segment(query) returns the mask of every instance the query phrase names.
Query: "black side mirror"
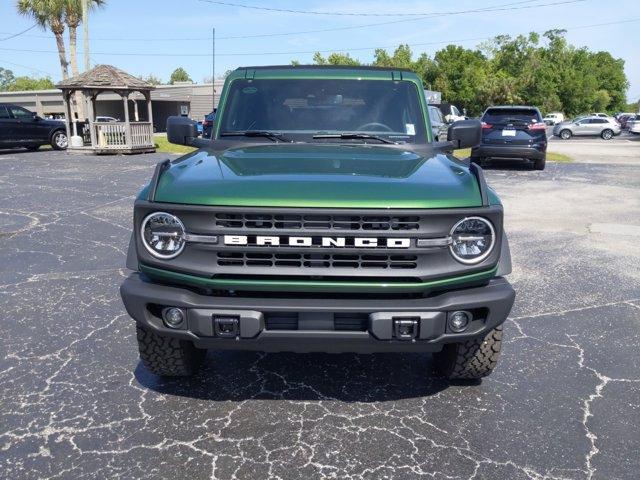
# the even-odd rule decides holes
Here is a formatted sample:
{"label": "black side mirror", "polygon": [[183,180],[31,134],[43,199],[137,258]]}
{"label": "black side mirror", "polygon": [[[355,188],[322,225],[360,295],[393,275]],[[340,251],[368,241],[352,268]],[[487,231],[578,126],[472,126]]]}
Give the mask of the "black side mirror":
{"label": "black side mirror", "polygon": [[454,148],[458,149],[474,147],[480,144],[482,135],[482,126],[480,121],[476,119],[471,119],[469,120],[463,120],[452,123],[448,130],[447,136],[447,140],[454,143]]}
{"label": "black side mirror", "polygon": [[166,128],[168,141],[174,144],[192,146],[198,148],[202,148],[209,145],[210,141],[198,138],[197,122],[186,117],[178,116],[171,116],[167,119]]}

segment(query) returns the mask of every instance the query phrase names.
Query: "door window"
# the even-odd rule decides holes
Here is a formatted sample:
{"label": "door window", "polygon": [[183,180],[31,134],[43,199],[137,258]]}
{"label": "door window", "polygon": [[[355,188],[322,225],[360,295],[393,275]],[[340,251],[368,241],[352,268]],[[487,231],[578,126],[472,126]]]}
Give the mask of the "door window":
{"label": "door window", "polygon": [[20,120],[28,119],[33,118],[34,114],[31,112],[21,107],[17,106],[9,106],[9,109],[13,117]]}
{"label": "door window", "polygon": [[0,106],[0,119],[3,119],[10,118],[10,116],[6,107],[4,106]]}

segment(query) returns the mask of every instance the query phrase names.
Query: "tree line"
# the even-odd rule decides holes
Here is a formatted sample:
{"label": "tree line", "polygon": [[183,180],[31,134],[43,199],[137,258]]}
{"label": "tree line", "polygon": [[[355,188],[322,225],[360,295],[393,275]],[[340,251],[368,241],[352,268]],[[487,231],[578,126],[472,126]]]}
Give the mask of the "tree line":
{"label": "tree line", "polygon": [[[457,45],[448,45],[438,51],[431,57],[425,53],[414,59],[409,45],[403,44],[390,53],[383,49],[375,50],[372,66],[407,68],[416,72],[422,79],[426,89],[440,91],[444,100],[467,110],[468,115],[479,115],[487,106],[502,104],[520,104],[538,106],[543,113],[559,111],[569,115],[598,111],[614,112],[628,110],[626,91],[629,85],[624,70],[624,60],[613,57],[608,51],[593,52],[584,47],[579,48],[569,44],[565,37],[565,30],[546,31],[542,36],[534,32],[514,37],[501,35],[470,49]],[[313,57],[314,64],[325,65],[362,65],[360,61],[346,54],[333,53],[325,57],[318,52]]]}

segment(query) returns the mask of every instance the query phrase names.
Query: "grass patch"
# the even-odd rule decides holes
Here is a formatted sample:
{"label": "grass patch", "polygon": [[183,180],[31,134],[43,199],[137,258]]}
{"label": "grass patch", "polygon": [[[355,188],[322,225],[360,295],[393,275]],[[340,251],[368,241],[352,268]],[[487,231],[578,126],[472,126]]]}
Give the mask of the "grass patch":
{"label": "grass patch", "polygon": [[176,145],[168,142],[166,136],[159,136],[154,136],[154,141],[157,152],[162,153],[167,153],[184,154],[193,152],[198,149],[193,147],[181,145]]}
{"label": "grass patch", "polygon": [[563,162],[572,162],[573,160],[571,157],[566,155],[554,152],[547,152],[547,157],[546,157],[548,161]]}

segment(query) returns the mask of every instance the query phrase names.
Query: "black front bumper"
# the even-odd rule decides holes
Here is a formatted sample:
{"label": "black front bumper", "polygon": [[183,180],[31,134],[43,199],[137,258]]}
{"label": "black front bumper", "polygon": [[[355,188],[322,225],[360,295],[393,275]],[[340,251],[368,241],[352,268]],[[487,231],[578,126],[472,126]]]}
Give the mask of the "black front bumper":
{"label": "black front bumper", "polygon": [[[274,295],[248,296],[220,296],[202,295],[185,288],[154,283],[140,273],[133,273],[121,284],[120,291],[124,304],[130,316],[143,326],[159,334],[193,342],[197,347],[224,350],[238,350],[306,352],[354,352],[361,353],[384,352],[439,351],[445,343],[459,342],[486,333],[505,321],[515,300],[515,291],[504,278],[493,278],[486,286],[449,291],[425,298],[330,297],[296,295],[292,297]],[[333,314],[358,314],[368,319],[362,331],[346,331],[326,327],[333,324]],[[447,313],[457,310],[478,312],[464,333],[452,333],[447,326]],[[236,338],[223,338],[215,332],[213,316],[237,317],[239,329]],[[158,312],[169,306],[182,308],[186,313],[187,320],[181,329],[167,328]],[[270,329],[264,319],[276,314],[299,314],[297,329]],[[416,320],[416,339],[400,340],[394,336],[394,321],[406,319]]]}
{"label": "black front bumper", "polygon": [[522,146],[498,145],[482,144],[477,147],[472,148],[471,157],[474,158],[516,158],[536,160],[544,159],[546,155],[546,144],[537,146]]}

